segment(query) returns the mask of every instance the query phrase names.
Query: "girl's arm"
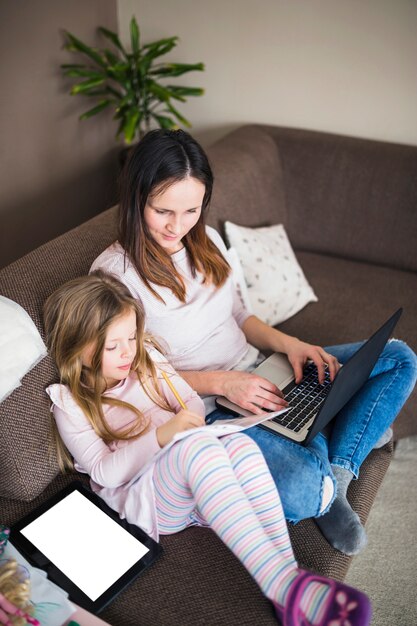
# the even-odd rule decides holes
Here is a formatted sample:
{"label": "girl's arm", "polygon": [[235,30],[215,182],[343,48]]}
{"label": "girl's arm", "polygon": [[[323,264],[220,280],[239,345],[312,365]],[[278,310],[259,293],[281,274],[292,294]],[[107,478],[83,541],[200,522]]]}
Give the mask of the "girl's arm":
{"label": "girl's arm", "polygon": [[106,443],[97,435],[87,419],[82,413],[75,415],[70,415],[55,405],[53,409],[54,415],[61,438],[79,467],[90,475],[93,481],[104,487],[114,488],[124,484],[133,478],[152,458],[160,449],[155,429],[130,442],[124,446],[112,451]]}

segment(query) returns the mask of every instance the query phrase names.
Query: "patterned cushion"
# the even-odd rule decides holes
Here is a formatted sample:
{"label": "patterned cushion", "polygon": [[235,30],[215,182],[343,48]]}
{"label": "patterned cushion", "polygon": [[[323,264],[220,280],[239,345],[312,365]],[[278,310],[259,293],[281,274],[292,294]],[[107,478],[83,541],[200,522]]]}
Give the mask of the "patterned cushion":
{"label": "patterned cushion", "polygon": [[260,319],[271,325],[279,324],[297,313],[307,304],[318,300],[313,290],[309,284],[296,258],[284,228],[281,224],[268,227],[256,228],[244,227],[225,221],[225,230],[228,241],[237,251],[243,270],[253,311]]}

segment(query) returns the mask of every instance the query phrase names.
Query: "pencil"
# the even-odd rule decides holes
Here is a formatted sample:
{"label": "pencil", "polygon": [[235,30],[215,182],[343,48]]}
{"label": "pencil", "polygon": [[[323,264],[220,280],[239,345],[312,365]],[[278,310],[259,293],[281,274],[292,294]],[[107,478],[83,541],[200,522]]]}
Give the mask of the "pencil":
{"label": "pencil", "polygon": [[162,375],[168,385],[181,406],[184,410],[188,410],[186,405],[183,401],[181,397],[171,381],[164,371],[161,370]]}

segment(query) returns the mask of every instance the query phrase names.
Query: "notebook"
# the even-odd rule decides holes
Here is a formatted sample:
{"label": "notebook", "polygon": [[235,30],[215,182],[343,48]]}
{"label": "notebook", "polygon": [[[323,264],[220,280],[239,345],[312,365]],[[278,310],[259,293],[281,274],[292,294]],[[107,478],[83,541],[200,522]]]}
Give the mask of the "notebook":
{"label": "notebook", "polygon": [[[318,432],[322,431],[362,386],[368,378],[378,358],[395,327],[402,313],[401,307],[378,329],[340,369],[331,383],[328,372],[323,386],[318,383],[316,366],[311,362],[307,363],[303,379],[299,385],[295,385],[293,369],[285,355],[278,353],[273,353],[252,372],[267,379],[281,389],[289,403],[288,411],[258,425],[261,427],[304,445],[308,444]],[[216,399],[216,405],[234,415],[248,416],[253,414],[219,395]]]}
{"label": "notebook", "polygon": [[150,566],[162,551],[160,545],[147,535],[138,527],[123,520],[99,497],[78,481],[74,482],[11,527],[10,541],[27,559],[31,564],[46,571],[48,578],[68,593],[71,600],[91,613],[98,613],[126,587]]}

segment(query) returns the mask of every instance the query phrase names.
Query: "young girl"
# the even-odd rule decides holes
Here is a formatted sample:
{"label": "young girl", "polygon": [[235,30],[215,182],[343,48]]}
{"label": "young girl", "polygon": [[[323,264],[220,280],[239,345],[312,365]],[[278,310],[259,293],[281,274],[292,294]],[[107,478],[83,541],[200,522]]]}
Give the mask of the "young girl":
{"label": "young girl", "polygon": [[[267,597],[273,602],[278,617],[286,626],[329,625],[341,624],[348,617],[351,625],[366,626],[370,619],[370,603],[366,596],[355,589],[297,568],[291,546],[279,497],[274,483],[257,445],[241,432],[219,438],[200,431],[173,443],[164,454],[156,455],[171,443],[175,434],[204,424],[204,405],[199,397],[165,360],[150,337],[145,335],[143,311],[126,287],[101,271],[66,283],[49,297],[45,306],[45,322],[50,352],[58,367],[61,383],[50,386],[47,391],[53,403],[53,411],[61,441],[61,460],[71,461],[67,449],[73,458],[77,469],[90,475],[92,488],[123,517],[139,526],[157,540],[160,534],[172,534],[194,524],[210,526],[249,571]],[[169,376],[188,409],[182,409],[163,375]]]}
{"label": "young girl", "polygon": [[[227,253],[223,241],[215,230],[204,225],[213,185],[213,176],[206,156],[201,147],[189,134],[182,131],[155,130],[147,134],[133,151],[125,169],[122,181],[119,223],[119,240],[100,255],[91,268],[101,268],[117,276],[144,307],[147,331],[165,340],[168,347],[167,358],[195,390],[205,397],[207,412],[214,409],[212,395],[223,395],[244,408],[257,412],[262,409],[277,410],[286,404],[279,389],[268,381],[249,372],[259,360],[259,349],[285,353],[294,369],[296,382],[301,381],[303,365],[311,358],[316,365],[320,382],[327,364],[332,380],[340,366],[359,348],[360,343],[324,348],[308,344],[268,326],[244,309],[236,293],[225,257]],[[374,447],[383,445],[391,436],[390,426],[414,387],[417,375],[417,361],[414,352],[400,341],[391,341],[385,347],[368,381],[333,421],[331,436],[317,435],[306,448],[257,427],[247,431],[261,449],[280,492],[286,517],[291,521],[318,516],[316,521],[329,543],[347,554],[358,553],[366,543],[366,533],[345,495],[352,477],[358,477],[361,464]],[[337,495],[328,511],[337,478]]]}

